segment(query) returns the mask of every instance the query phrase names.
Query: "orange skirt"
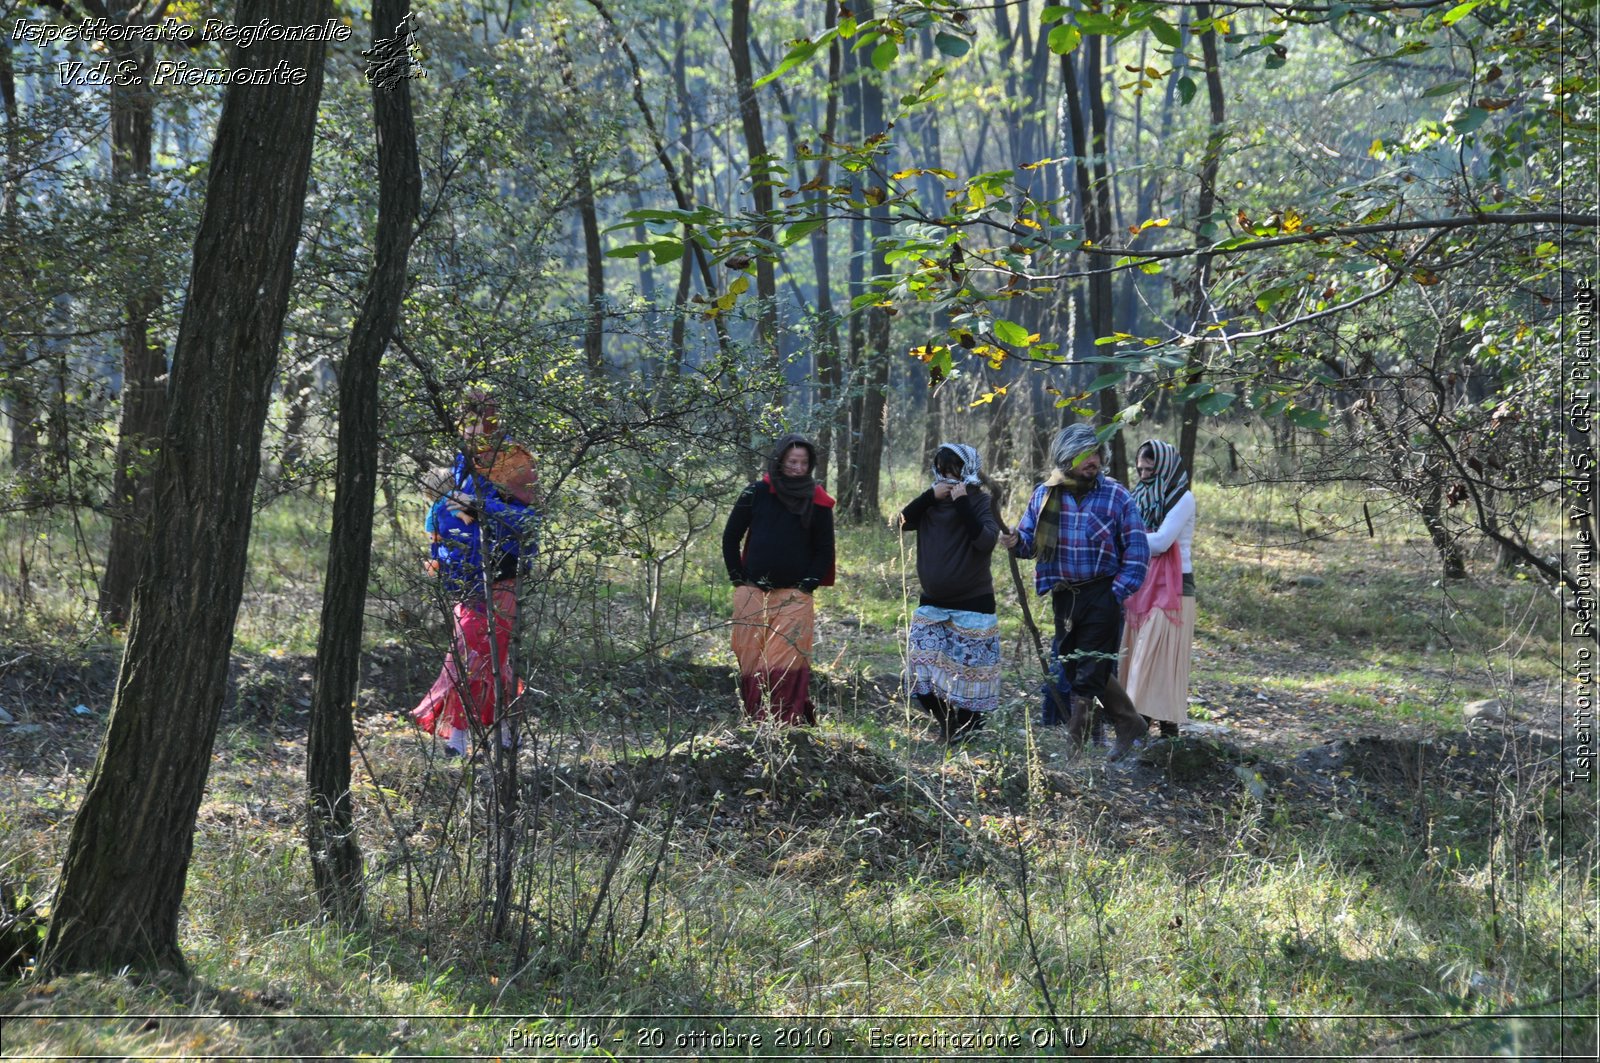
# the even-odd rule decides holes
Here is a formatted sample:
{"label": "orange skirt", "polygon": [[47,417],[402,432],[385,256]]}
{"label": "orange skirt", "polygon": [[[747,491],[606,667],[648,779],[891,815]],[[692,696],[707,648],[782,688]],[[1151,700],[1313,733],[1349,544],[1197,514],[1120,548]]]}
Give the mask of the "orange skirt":
{"label": "orange skirt", "polygon": [[814,724],[816,712],[809,696],[810,665],[814,633],[814,610],[812,597],[799,589],[789,588],[765,591],[749,585],[735,588],[732,634],[732,646],[738,663],[741,695],[746,715],[755,720],[773,719],[786,724]]}

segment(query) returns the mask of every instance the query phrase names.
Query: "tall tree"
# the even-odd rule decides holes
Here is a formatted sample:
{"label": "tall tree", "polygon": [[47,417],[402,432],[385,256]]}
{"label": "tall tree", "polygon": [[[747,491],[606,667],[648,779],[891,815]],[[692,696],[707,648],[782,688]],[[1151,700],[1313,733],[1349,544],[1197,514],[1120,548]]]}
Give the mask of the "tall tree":
{"label": "tall tree", "polygon": [[[9,38],[0,42],[0,101],[5,117],[4,149],[7,163],[0,187],[0,222],[4,227],[4,246],[17,250],[23,247],[19,217],[22,133],[17,98],[17,88],[12,56],[13,46]],[[30,470],[36,459],[38,450],[37,415],[31,382],[26,379],[27,358],[25,349],[19,344],[16,348],[3,351],[6,381],[5,396],[8,401],[11,423],[11,459],[13,470]]]}
{"label": "tall tree", "polygon": [[[1191,335],[1204,336],[1203,319],[1210,309],[1209,292],[1212,257],[1204,250],[1214,243],[1220,225],[1214,215],[1217,203],[1216,187],[1226,129],[1225,97],[1221,77],[1221,59],[1209,3],[1200,3],[1196,11],[1197,20],[1203,28],[1200,33],[1209,111],[1209,127],[1201,164],[1195,217],[1197,258],[1185,295],[1184,321]],[[1191,395],[1181,405],[1179,450],[1186,468],[1194,468],[1199,416],[1196,399]],[[1208,344],[1203,338],[1190,349],[1188,360],[1191,383],[1198,383],[1203,375]]]}
{"label": "tall tree", "polygon": [[[206,207],[195,242],[191,280],[175,347],[168,418],[153,481],[154,500],[147,549],[133,595],[126,647],[117,680],[107,734],[70,836],[43,952],[44,970],[186,968],[177,939],[178,918],[192,847],[196,813],[203,793],[225,690],[229,653],[243,582],[260,451],[301,224],[323,75],[324,43],[264,38],[247,49],[234,49],[233,64],[267,80],[278,64],[305,77],[257,85],[234,83],[227,90],[212,152]],[[239,0],[236,23],[299,26],[321,23],[333,14],[329,0]]]}
{"label": "tall tree", "polygon": [[[166,353],[150,334],[150,319],[160,305],[160,291],[137,281],[125,299],[121,335],[123,362],[120,424],[113,472],[112,515],[106,567],[99,588],[99,610],[108,621],[125,622],[142,554],[150,503],[150,471],[166,415]],[[155,94],[148,82],[152,73],[154,44],[131,35],[113,38],[108,45],[119,70],[132,69],[138,77],[114,79],[110,91],[111,145],[111,201],[113,210],[123,214],[140,208],[149,191]],[[114,25],[137,29],[159,21],[159,11],[145,12],[139,0],[84,0],[84,9]]]}
{"label": "tall tree", "polygon": [[[773,210],[774,200],[767,148],[758,99],[755,94],[750,54],[750,0],[732,0],[729,47],[734,71],[741,121],[749,162],[755,211],[760,219],[756,233],[758,238],[771,242],[773,231],[769,218]],[[772,368],[778,366],[777,311],[774,261],[769,255],[755,256],[756,286],[759,305],[757,311],[757,343],[762,354]]]}
{"label": "tall tree", "polygon": [[[889,368],[890,316],[884,308],[874,305],[867,310],[861,355],[864,387],[856,430],[857,453],[853,464],[856,488],[850,498],[849,513],[858,520],[875,520],[879,516],[881,465],[884,449]],[[868,187],[862,198],[871,207],[866,237],[869,242],[864,251],[874,278],[888,274],[887,243],[891,228],[886,190],[881,187]],[[860,120],[863,143],[888,134],[884,112],[884,90],[878,74],[862,67],[859,86]],[[872,4],[863,4],[865,17],[872,17]]]}
{"label": "tall tree", "polygon": [[[327,915],[349,925],[363,918],[362,856],[354,828],[350,761],[354,738],[352,712],[360,677],[360,655],[369,571],[378,459],[379,380],[382,357],[396,329],[406,285],[407,260],[420,207],[421,180],[408,77],[373,81],[373,102],[379,181],[375,260],[339,375],[339,426],[335,493],[307,750],[308,846],[320,906]],[[371,16],[375,50],[409,32],[410,0],[375,0]]]}

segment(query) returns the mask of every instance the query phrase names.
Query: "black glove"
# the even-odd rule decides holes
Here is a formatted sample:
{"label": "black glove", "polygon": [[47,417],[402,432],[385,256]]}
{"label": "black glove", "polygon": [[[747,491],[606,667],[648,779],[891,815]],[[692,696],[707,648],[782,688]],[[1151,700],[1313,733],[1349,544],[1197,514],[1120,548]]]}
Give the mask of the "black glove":
{"label": "black glove", "polygon": [[809,595],[813,593],[820,584],[820,580],[813,577],[807,577],[798,583],[798,589]]}

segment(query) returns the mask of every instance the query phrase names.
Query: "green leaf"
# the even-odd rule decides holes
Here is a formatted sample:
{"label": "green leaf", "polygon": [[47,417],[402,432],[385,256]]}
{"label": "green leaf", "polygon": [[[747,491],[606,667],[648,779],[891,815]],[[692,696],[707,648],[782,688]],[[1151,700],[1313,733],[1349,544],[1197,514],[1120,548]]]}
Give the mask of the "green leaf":
{"label": "green leaf", "polygon": [[1449,26],[1465,17],[1482,4],[1486,0],[1468,0],[1459,4],[1446,13],[1441,20],[1444,26]]}
{"label": "green leaf", "polygon": [[1065,6],[1061,5],[1047,5],[1041,13],[1041,24],[1047,25],[1058,20],[1067,14],[1069,9]]}
{"label": "green leaf", "polygon": [[1273,287],[1260,294],[1255,300],[1255,304],[1259,311],[1264,314],[1298,288],[1298,283],[1289,283]]}
{"label": "green leaf", "polygon": [[825,219],[819,218],[813,218],[800,221],[788,226],[782,235],[781,242],[783,246],[791,246],[825,224]]}
{"label": "green leaf", "polygon": [[1158,17],[1152,17],[1149,24],[1149,28],[1152,34],[1162,44],[1170,48],[1176,49],[1181,46],[1182,38],[1179,30]]}
{"label": "green leaf", "polygon": [[1112,371],[1100,375],[1093,380],[1085,391],[1093,393],[1116,386],[1124,379],[1126,374],[1120,371]]}
{"label": "green leaf", "polygon": [[838,33],[837,29],[831,29],[821,34],[816,41],[803,41],[792,48],[773,71],[754,82],[754,87],[758,88],[776,79],[795,67],[811,58],[821,46],[831,40]]}
{"label": "green leaf", "polygon": [[1075,17],[1079,27],[1083,33],[1103,35],[1113,35],[1120,34],[1126,30],[1126,26],[1121,19],[1109,15],[1081,12]]}
{"label": "green leaf", "polygon": [[1463,81],[1455,81],[1432,87],[1422,93],[1422,98],[1431,98],[1455,93],[1470,83]]}
{"label": "green leaf", "polygon": [[1483,108],[1475,107],[1467,107],[1450,124],[1453,130],[1460,134],[1468,134],[1482,126],[1489,116],[1489,112]]}
{"label": "green leaf", "polygon": [[1025,327],[1005,319],[995,319],[993,323],[993,333],[1001,341],[1009,345],[1017,347],[1024,347],[1028,345],[1029,333]]}
{"label": "green leaf", "polygon": [[685,252],[685,244],[680,241],[664,241],[652,244],[651,249],[654,261],[658,265],[668,264],[682,258]]}
{"label": "green leaf", "polygon": [[653,244],[645,243],[632,243],[613,248],[605,252],[605,257],[620,258],[627,258],[650,252]]}
{"label": "green leaf", "polygon": [[1178,79],[1177,86],[1181,105],[1188,105],[1197,94],[1197,86],[1193,79],[1187,76],[1183,76]]}
{"label": "green leaf", "polygon": [[958,58],[966,54],[970,50],[971,44],[967,37],[941,32],[935,35],[935,44],[939,51],[945,55],[954,58]]}
{"label": "green leaf", "polygon": [[878,71],[886,71],[893,63],[899,54],[899,45],[891,38],[883,41],[873,48],[871,55],[871,63]]}
{"label": "green leaf", "polygon": [[1323,411],[1310,408],[1294,407],[1287,410],[1286,415],[1288,420],[1297,426],[1320,431],[1326,429],[1328,422],[1328,417]]}
{"label": "green leaf", "polygon": [[1237,397],[1234,393],[1216,392],[1196,402],[1196,409],[1208,416],[1213,416],[1220,413],[1235,401]]}
{"label": "green leaf", "polygon": [[1081,41],[1082,33],[1077,26],[1070,24],[1062,24],[1053,28],[1048,35],[1047,44],[1051,52],[1060,55],[1068,54],[1075,50]]}

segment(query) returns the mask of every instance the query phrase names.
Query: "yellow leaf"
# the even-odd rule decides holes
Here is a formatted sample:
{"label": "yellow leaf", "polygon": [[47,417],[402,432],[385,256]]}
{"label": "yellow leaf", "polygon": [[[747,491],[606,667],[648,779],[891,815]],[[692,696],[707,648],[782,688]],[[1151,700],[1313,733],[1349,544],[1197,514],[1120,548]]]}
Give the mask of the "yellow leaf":
{"label": "yellow leaf", "polygon": [[1303,227],[1304,217],[1292,207],[1285,210],[1281,226],[1282,232],[1293,233],[1298,231]]}
{"label": "yellow leaf", "polygon": [[1368,156],[1377,159],[1383,159],[1386,153],[1384,145],[1381,139],[1375,138],[1368,150]]}

